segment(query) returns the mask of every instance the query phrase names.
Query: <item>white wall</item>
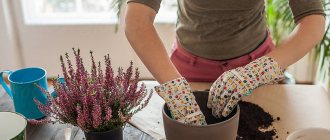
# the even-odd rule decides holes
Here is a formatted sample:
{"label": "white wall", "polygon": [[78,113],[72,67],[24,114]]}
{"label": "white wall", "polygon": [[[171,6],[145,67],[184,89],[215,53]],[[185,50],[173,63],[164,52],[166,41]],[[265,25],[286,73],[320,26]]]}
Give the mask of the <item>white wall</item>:
{"label": "white wall", "polygon": [[[49,76],[55,76],[61,73],[59,58],[60,55],[66,52],[72,53],[71,48],[74,47],[79,47],[82,51],[86,65],[89,61],[89,50],[93,50],[95,55],[96,60],[100,60],[103,61],[103,56],[109,53],[112,59],[113,66],[116,68],[119,66],[127,66],[132,59],[136,65],[140,68],[141,78],[152,78],[151,74],[147,70],[142,64],[131,48],[124,34],[122,26],[120,26],[119,31],[115,33],[115,25],[61,25],[53,26],[55,25],[45,26],[32,26],[24,25],[23,17],[19,0],[13,0],[13,5],[16,12],[14,17],[17,21],[19,38],[20,45],[21,44],[24,67],[37,66],[46,68]],[[175,37],[174,30],[174,24],[172,25],[157,25],[157,30],[165,44],[169,49]]]}
{"label": "white wall", "polygon": [[312,53],[310,53],[306,55],[300,60],[293,65],[291,66],[287,69],[290,74],[292,74],[298,83],[313,83],[314,79],[315,81],[316,71],[317,73],[316,69],[317,65],[314,58],[314,54]]}

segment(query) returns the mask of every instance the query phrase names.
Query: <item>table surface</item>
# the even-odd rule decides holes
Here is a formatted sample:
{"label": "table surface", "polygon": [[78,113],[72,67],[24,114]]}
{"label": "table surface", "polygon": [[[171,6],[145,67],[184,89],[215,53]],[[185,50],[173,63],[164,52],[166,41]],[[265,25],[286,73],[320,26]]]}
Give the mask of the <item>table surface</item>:
{"label": "table surface", "polygon": [[[281,117],[281,120],[274,123],[274,126],[277,130],[277,134],[281,139],[285,139],[288,134],[296,130],[308,127],[321,127],[330,129],[330,97],[326,90],[320,86],[312,85],[270,85],[261,87],[255,90],[252,95],[243,98],[243,100],[249,101],[257,104],[263,108],[264,110],[277,117]],[[124,128],[124,139],[131,140],[145,140],[164,139],[165,137],[162,121],[161,110],[162,104],[165,102],[156,94],[154,94],[148,106],[133,117],[129,124]],[[64,140],[64,129],[72,126],[67,125],[51,124],[38,125],[40,126],[29,125],[27,129],[27,136],[28,140]],[[0,111],[12,111],[14,108],[12,103],[7,94],[1,96],[4,92],[2,88],[0,88]],[[84,134],[78,127],[72,127],[72,133],[71,140],[79,140],[84,139]],[[192,83],[191,85],[194,90],[204,90],[210,87],[210,83]],[[146,84],[149,89],[159,84],[156,81],[145,81]]]}
{"label": "table surface", "polygon": [[[268,112],[275,117],[280,117],[280,121],[275,121],[273,124],[277,131],[279,138],[284,140],[289,134],[297,130],[307,128],[314,127],[318,127],[325,128],[330,130],[330,95],[322,86],[316,85],[287,85],[279,84],[277,85],[269,85],[263,86],[254,90],[252,95],[244,97],[242,100],[248,101],[256,104],[260,106],[267,112]],[[207,89],[210,85],[206,83],[202,83],[196,84],[196,83],[191,86],[195,89]]]}
{"label": "table surface", "polygon": [[[280,117],[280,121],[273,122],[273,125],[277,131],[277,135],[280,140],[283,140],[289,135],[287,134],[300,129],[312,127],[320,127],[330,129],[330,97],[327,91],[323,87],[315,85],[265,85],[254,90],[253,94],[249,96],[243,97],[243,100],[254,103],[258,105],[275,117]],[[143,110],[138,113],[132,118],[131,123],[141,130],[158,139],[165,139],[165,136],[163,128],[161,111],[163,103],[163,100],[156,94],[154,94],[148,106]],[[210,87],[210,83],[191,83],[192,90],[204,90]],[[147,81],[146,84],[152,87],[158,84],[157,82]]]}

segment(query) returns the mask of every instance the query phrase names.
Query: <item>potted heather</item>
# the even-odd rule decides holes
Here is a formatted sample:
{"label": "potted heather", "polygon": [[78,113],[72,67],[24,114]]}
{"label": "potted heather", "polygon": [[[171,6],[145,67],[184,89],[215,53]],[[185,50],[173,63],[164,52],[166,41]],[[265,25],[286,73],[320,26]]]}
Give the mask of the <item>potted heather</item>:
{"label": "potted heather", "polygon": [[81,128],[84,132],[87,140],[106,139],[123,139],[122,133],[124,124],[136,113],[146,106],[152,94],[147,95],[145,84],[138,85],[139,72],[138,69],[133,70],[133,63],[131,62],[127,70],[125,72],[122,68],[118,68],[117,76],[112,68],[109,55],[105,55],[105,69],[103,70],[101,66],[101,62],[95,63],[92,52],[90,52],[92,65],[90,73],[85,69],[79,49],[77,50],[73,49],[76,66],[74,67],[67,52],[64,57],[66,58],[60,57],[63,74],[63,78],[57,78],[53,83],[56,96],[52,97],[49,93],[42,89],[48,96],[48,104],[43,104],[36,100],[39,108],[49,118],[51,118],[50,122],[68,123]]}

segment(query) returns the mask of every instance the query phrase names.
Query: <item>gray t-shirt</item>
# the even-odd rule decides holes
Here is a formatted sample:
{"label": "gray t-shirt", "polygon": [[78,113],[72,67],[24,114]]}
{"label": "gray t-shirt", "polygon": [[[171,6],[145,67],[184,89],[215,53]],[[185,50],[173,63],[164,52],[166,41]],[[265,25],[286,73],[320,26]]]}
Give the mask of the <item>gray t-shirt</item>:
{"label": "gray t-shirt", "polygon": [[[179,42],[185,50],[197,56],[214,60],[221,60],[228,59],[244,55],[256,49],[260,43],[264,40],[267,30],[267,26],[264,0],[177,0],[178,4],[178,20],[176,32],[177,38]],[[321,14],[325,16],[321,0],[288,0],[295,22],[297,22],[302,18],[308,15],[315,14]],[[135,2],[147,5],[157,12],[159,11],[161,0],[128,0],[128,2]]]}

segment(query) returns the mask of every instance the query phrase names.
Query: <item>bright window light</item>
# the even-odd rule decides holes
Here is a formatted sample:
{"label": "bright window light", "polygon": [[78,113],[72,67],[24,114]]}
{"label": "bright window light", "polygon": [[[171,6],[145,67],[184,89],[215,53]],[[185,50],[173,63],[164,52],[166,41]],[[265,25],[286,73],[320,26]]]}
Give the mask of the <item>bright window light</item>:
{"label": "bright window light", "polygon": [[[114,10],[111,5],[114,0],[21,0],[23,9],[24,19],[25,24],[30,25],[57,25],[62,24],[66,25],[71,24],[114,24],[118,23],[118,19]],[[157,14],[155,22],[166,23],[175,23],[177,18],[176,12],[177,8],[176,0],[163,0],[159,13]]]}
{"label": "bright window light", "polygon": [[117,18],[114,10],[111,9],[112,0],[22,0],[22,3],[24,15],[24,20],[26,24],[88,24],[92,23],[102,24],[117,23]]}
{"label": "bright window light", "polygon": [[157,15],[156,14],[155,22],[158,23],[176,23],[177,19],[177,0],[162,0],[161,6]]}

